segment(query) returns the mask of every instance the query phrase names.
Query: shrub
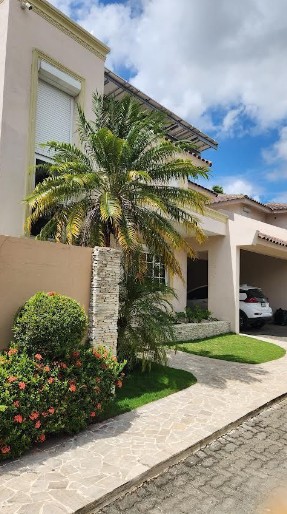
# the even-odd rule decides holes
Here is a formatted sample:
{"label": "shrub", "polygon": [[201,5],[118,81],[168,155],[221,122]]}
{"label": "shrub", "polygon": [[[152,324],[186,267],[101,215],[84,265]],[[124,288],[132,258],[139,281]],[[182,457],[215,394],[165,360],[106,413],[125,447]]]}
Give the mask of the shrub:
{"label": "shrub", "polygon": [[60,358],[74,349],[83,339],[87,326],[87,317],[83,309],[78,302],[68,297],[54,293],[50,293],[38,292],[27,301],[17,314],[14,322],[13,333],[16,341],[21,349],[25,349],[29,356],[39,352],[45,357],[56,358]]}
{"label": "shrub", "polygon": [[44,442],[47,435],[61,433],[75,433],[85,428],[90,423],[96,420],[101,411],[113,397],[115,386],[121,386],[123,364],[119,364],[114,356],[103,347],[93,349],[82,344],[79,349],[63,360],[51,361],[45,360],[41,354],[37,353],[33,357],[29,357],[26,352],[19,352],[17,348],[12,346],[8,351],[0,354],[0,461],[9,457],[17,457],[34,444]]}
{"label": "shrub", "polygon": [[208,320],[211,316],[211,312],[207,309],[205,309],[197,305],[194,305],[196,306],[186,308],[186,316],[189,323],[194,323],[198,322],[199,323],[204,320]]}

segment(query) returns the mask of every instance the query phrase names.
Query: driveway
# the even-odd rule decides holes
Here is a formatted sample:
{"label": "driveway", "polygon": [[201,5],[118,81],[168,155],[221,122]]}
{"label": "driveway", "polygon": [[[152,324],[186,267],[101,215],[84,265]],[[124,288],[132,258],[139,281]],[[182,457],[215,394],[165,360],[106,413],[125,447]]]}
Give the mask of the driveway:
{"label": "driveway", "polygon": [[267,324],[260,329],[249,329],[244,331],[244,333],[254,336],[260,336],[277,340],[285,342],[287,342],[287,326],[282,326],[271,324]]}
{"label": "driveway", "polygon": [[[275,503],[278,507],[278,501],[286,501],[286,482],[287,478],[286,459],[287,424],[287,399],[265,410],[200,450],[187,456],[184,460],[162,472],[159,476],[147,482],[132,492],[122,497],[100,511],[90,511],[90,513],[109,514],[191,514],[259,514],[275,512],[270,509],[270,493],[275,488]],[[275,510],[283,514],[287,510]],[[278,490],[278,485],[284,490]]]}

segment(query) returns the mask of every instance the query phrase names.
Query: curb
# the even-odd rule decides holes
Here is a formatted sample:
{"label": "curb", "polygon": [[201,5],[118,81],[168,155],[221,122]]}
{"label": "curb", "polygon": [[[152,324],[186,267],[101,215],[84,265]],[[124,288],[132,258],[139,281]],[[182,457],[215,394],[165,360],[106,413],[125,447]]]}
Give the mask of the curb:
{"label": "curb", "polygon": [[267,402],[234,421],[223,427],[200,441],[165,460],[146,471],[135,478],[118,487],[98,500],[94,501],[82,508],[76,510],[74,514],[95,514],[102,508],[106,507],[115,500],[139,487],[145,482],[154,478],[167,469],[172,466],[183,460],[192,453],[193,453],[215,440],[219,437],[224,435],[231,430],[238,427],[241,424],[248,419],[254,417],[266,408],[271,407],[287,398],[287,393],[283,393],[277,397]]}

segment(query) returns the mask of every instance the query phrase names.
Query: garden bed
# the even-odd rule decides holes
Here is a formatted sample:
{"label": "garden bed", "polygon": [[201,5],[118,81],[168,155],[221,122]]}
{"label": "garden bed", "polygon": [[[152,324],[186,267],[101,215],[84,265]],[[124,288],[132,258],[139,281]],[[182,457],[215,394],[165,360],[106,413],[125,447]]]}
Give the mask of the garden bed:
{"label": "garden bed", "polygon": [[177,324],[174,328],[175,336],[178,341],[190,341],[195,340],[202,339],[228,333],[232,332],[231,331],[231,326],[230,322],[224,321],[203,321],[199,323],[187,323]]}

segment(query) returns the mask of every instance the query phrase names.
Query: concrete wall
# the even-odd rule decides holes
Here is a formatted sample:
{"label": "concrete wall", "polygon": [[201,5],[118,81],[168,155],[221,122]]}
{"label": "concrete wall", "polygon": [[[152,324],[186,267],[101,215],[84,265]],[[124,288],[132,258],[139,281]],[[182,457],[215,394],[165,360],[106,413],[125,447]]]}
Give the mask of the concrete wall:
{"label": "concrete wall", "polygon": [[38,291],[53,291],[70,296],[78,301],[88,313],[90,302],[90,292],[92,261],[92,249],[38,241],[26,238],[16,238],[4,236],[0,236],[0,348],[7,346],[12,337],[11,328],[15,314],[25,301]]}
{"label": "concrete wall", "polygon": [[287,310],[287,260],[272,257],[242,250],[240,260],[241,264],[240,279],[240,283],[245,283],[260,287],[268,298],[273,311],[280,307]]}
{"label": "concrete wall", "polygon": [[[7,41],[8,21],[8,10],[9,6],[8,2],[4,2],[4,3],[0,1],[0,141],[1,139],[1,133],[3,101],[4,86],[5,74],[6,52]],[[0,174],[1,172],[1,166],[0,168]]]}
{"label": "concrete wall", "polygon": [[[8,19],[7,53],[6,57],[2,130],[2,135],[0,143],[0,234],[22,235],[25,215],[25,207],[22,200],[26,196],[29,182],[27,175],[29,166],[33,164],[31,160],[31,147],[33,156],[33,127],[35,123],[35,109],[36,93],[33,89],[35,81],[33,63],[33,50],[37,49],[49,57],[55,63],[70,72],[84,79],[83,86],[82,101],[87,117],[91,115],[91,100],[92,92],[97,91],[102,92],[104,84],[104,58],[99,57],[88,44],[79,42],[81,33],[75,29],[75,38],[69,29],[64,17],[55,11],[56,23],[51,7],[48,9],[46,2],[37,0],[33,4],[35,8],[31,11],[21,9],[18,0],[4,0],[0,7],[4,20],[0,19],[1,28],[0,45],[3,46],[3,32]],[[0,95],[3,79],[2,71],[3,65],[3,47],[0,58]],[[47,10],[42,13],[42,8]]]}

